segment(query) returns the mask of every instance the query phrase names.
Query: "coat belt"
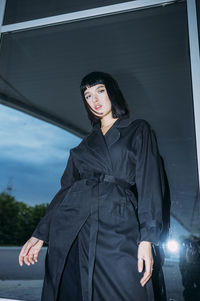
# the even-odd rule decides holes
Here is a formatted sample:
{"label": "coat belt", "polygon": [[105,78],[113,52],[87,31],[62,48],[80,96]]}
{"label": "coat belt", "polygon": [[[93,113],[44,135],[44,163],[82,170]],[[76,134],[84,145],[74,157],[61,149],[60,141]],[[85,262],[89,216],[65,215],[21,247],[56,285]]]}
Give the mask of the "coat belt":
{"label": "coat belt", "polygon": [[132,184],[122,179],[121,179],[109,174],[98,173],[94,173],[94,174],[87,175],[87,174],[82,178],[84,178],[89,181],[91,180],[92,181],[102,182],[105,181],[110,182],[123,186],[125,188],[129,188],[133,185]]}
{"label": "coat belt", "polygon": [[94,265],[95,261],[96,245],[98,232],[99,214],[99,183],[105,181],[114,183],[122,186],[125,188],[129,188],[133,185],[124,180],[117,178],[112,175],[100,173],[95,173],[91,174],[88,174],[81,177],[81,178],[86,179],[86,183],[92,181],[93,183],[93,181],[97,183],[96,188],[96,192],[94,200],[91,205],[91,212],[90,210],[91,216],[90,232],[89,245],[89,259],[88,278],[88,301],[92,301],[93,299],[92,281],[93,277]]}

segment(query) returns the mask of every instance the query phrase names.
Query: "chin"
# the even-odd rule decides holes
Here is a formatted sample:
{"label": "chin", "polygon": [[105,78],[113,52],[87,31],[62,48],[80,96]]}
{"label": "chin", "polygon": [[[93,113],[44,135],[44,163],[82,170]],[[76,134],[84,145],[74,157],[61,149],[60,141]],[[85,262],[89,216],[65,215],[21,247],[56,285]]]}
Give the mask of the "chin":
{"label": "chin", "polygon": [[95,111],[95,115],[99,117],[103,117],[105,114],[106,116],[105,112],[101,111]]}

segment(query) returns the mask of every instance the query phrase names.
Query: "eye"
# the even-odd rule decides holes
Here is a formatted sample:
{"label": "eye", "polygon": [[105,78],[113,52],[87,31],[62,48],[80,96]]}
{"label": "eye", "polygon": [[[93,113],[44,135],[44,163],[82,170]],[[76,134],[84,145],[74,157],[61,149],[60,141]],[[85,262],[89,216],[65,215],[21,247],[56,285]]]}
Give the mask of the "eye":
{"label": "eye", "polygon": [[102,89],[98,91],[101,93],[104,92],[104,89]]}
{"label": "eye", "polygon": [[90,98],[90,95],[89,95],[85,97],[86,101],[88,98],[89,96]]}

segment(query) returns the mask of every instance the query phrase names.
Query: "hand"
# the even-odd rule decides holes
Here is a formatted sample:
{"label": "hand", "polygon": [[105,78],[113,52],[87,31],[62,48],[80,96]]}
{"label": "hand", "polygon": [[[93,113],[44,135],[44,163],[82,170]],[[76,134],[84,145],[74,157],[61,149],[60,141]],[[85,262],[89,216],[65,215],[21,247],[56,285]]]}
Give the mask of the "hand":
{"label": "hand", "polygon": [[143,271],[144,265],[144,261],[145,263],[145,271],[140,281],[141,285],[144,286],[152,276],[153,264],[154,263],[153,259],[151,242],[147,241],[141,241],[138,247],[138,271],[141,272]]}
{"label": "hand", "polygon": [[31,237],[24,245],[21,250],[20,254],[19,255],[19,265],[22,266],[23,264],[23,260],[29,267],[31,262],[32,265],[33,264],[38,261],[37,259],[41,248],[42,248],[44,241],[42,240],[40,240],[34,237]]}

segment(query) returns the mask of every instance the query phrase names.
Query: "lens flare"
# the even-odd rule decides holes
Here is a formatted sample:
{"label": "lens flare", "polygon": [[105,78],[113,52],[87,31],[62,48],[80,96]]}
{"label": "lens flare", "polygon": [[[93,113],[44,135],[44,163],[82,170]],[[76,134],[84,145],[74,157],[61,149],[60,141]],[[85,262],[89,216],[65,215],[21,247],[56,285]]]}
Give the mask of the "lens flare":
{"label": "lens flare", "polygon": [[168,250],[173,253],[177,253],[179,250],[179,243],[175,240],[168,240],[167,245]]}

